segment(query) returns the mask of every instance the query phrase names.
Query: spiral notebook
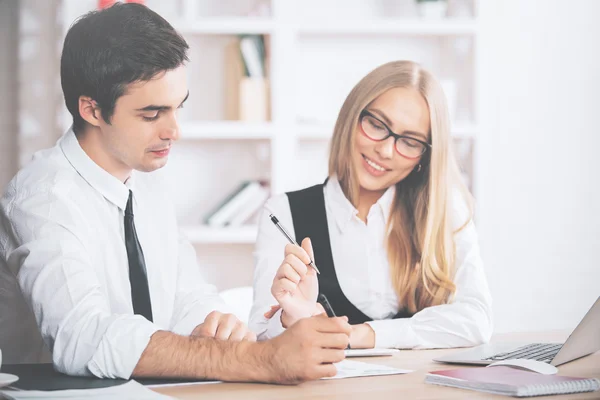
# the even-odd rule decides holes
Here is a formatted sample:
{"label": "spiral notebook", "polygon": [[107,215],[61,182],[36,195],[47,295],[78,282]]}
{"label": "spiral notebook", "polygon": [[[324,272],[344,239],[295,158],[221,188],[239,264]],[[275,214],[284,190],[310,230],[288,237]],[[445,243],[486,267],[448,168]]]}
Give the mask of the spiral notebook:
{"label": "spiral notebook", "polygon": [[463,368],[430,372],[426,375],[425,382],[431,384],[474,390],[490,393],[518,397],[589,392],[600,390],[600,380],[595,378],[582,378],[554,375],[544,375],[533,372],[502,366],[491,368]]}

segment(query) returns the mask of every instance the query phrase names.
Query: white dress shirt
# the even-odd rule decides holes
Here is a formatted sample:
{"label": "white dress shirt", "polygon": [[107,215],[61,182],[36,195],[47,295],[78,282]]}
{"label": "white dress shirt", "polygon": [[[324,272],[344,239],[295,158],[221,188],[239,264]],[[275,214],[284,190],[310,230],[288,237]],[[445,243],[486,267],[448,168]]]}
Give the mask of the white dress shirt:
{"label": "white dress shirt", "polygon": [[[472,221],[461,231],[454,236],[456,247],[456,273],[454,277],[456,291],[451,303],[427,308],[417,313],[411,318],[391,319],[401,308],[390,278],[389,265],[386,249],[386,224],[395,193],[393,186],[370,208],[366,224],[358,218],[358,212],[345,196],[337,179],[330,178],[324,188],[324,194],[333,260],[340,287],[347,298],[361,311],[374,320],[367,323],[374,329],[376,340],[375,347],[396,348],[439,348],[472,346],[488,341],[492,333],[491,298],[480,257],[477,234]],[[254,302],[250,318],[250,328],[256,332],[260,340],[271,338],[281,333],[284,329],[281,324],[281,309],[269,320],[262,315],[277,303],[271,294],[273,279],[283,259],[286,240],[269,219],[267,210],[274,213],[285,227],[294,235],[293,221],[288,199],[286,194],[272,197],[266,204],[260,220],[255,257],[256,261],[254,277]],[[451,221],[454,228],[462,226],[468,217],[467,205],[456,196],[451,209]]]}
{"label": "white dress shirt", "polygon": [[[87,156],[71,129],[60,139],[55,147],[36,153],[33,161],[20,171],[10,183],[0,203],[0,345],[7,363],[41,362],[51,360],[58,371],[73,375],[91,375],[110,378],[129,378],[153,334],[158,330],[166,330],[187,336],[212,310],[225,308],[214,286],[206,284],[200,274],[193,247],[179,235],[174,211],[158,172],[148,173],[134,172],[125,184],[102,169]],[[137,234],[144,254],[154,322],[133,314],[128,261],[124,237],[124,212],[131,188],[134,195],[133,209]]]}

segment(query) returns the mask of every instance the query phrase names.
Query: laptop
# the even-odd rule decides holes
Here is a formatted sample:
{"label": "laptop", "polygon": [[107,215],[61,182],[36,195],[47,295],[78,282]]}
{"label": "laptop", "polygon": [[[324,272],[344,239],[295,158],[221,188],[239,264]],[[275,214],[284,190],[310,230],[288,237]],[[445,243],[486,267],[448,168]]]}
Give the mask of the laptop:
{"label": "laptop", "polygon": [[500,360],[517,359],[531,359],[544,362],[557,366],[588,355],[600,350],[600,296],[564,343],[496,343],[481,345],[468,350],[437,358],[433,361],[447,363],[487,365]]}

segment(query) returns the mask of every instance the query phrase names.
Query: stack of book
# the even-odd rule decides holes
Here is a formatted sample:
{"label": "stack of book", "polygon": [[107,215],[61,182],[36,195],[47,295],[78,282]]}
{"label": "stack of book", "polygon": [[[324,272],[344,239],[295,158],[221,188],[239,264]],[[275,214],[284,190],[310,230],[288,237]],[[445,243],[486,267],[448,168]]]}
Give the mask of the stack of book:
{"label": "stack of book", "polygon": [[233,191],[229,194],[212,210],[205,216],[204,221],[205,224],[212,227],[233,227],[251,223],[255,220],[258,214],[269,195],[269,191],[266,185],[262,182],[256,180],[254,181],[244,181]]}

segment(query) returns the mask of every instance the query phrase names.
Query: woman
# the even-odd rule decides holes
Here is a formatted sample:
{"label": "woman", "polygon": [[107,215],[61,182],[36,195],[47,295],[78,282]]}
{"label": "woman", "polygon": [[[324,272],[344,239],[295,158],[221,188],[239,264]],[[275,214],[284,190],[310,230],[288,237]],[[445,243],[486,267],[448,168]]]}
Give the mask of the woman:
{"label": "woman", "polygon": [[[329,160],[329,177],[324,184],[274,197],[267,202],[259,225],[254,283],[255,299],[250,318],[250,327],[263,339],[276,336],[299,319],[324,311],[316,301],[319,293],[325,294],[336,315],[346,315],[353,326],[350,342],[351,348],[438,348],[472,346],[488,341],[492,333],[491,300],[480,256],[477,236],[472,219],[470,196],[462,181],[452,150],[447,106],[441,87],[432,75],[417,64],[409,61],[396,61],[381,66],[371,72],[356,85],[343,104],[334,129]],[[271,212],[293,233],[302,247],[290,245],[268,218]],[[312,257],[320,271],[319,275],[308,265]]]}

